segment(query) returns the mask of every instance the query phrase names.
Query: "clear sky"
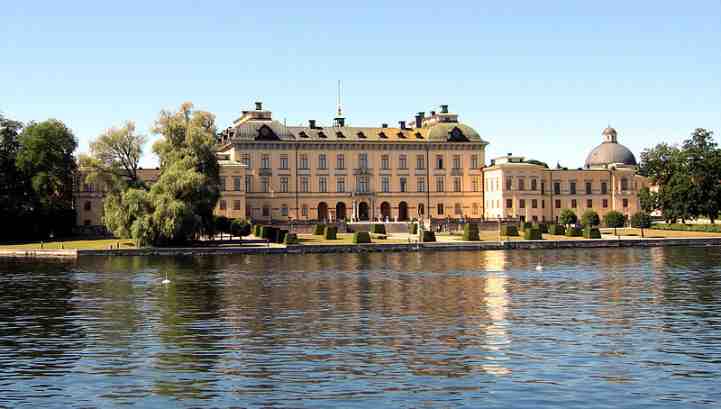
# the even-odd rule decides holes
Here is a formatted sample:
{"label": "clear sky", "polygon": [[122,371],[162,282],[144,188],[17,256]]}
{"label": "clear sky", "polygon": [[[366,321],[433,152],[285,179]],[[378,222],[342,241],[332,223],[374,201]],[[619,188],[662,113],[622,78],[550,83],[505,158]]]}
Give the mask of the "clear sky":
{"label": "clear sky", "polygon": [[[431,1],[226,1],[6,1],[0,8],[0,112],[23,121],[59,118],[71,127],[80,141],[80,151],[86,151],[88,142],[106,128],[132,118],[146,134],[161,108],[173,109],[186,99],[216,114],[219,127],[224,127],[260,98],[276,117],[295,125],[312,118],[328,124],[334,113],[337,79],[343,80],[344,108],[351,125],[395,124],[418,111],[429,111],[444,103],[490,142],[487,158],[510,152],[572,167],[582,165],[588,151],[601,141],[601,131],[609,123],[619,131],[619,140],[636,153],[661,141],[680,142],[696,127],[710,128],[721,138],[721,1]],[[147,166],[155,164],[149,145],[143,163]]]}

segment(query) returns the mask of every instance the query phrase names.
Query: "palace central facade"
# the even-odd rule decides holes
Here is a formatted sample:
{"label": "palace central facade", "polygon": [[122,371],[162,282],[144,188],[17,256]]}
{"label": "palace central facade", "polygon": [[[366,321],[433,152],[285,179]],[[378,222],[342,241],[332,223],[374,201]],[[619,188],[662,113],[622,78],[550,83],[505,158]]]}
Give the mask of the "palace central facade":
{"label": "palace central facade", "polygon": [[[231,218],[243,218],[266,223],[297,221],[395,221],[441,219],[482,219],[515,218],[538,221],[556,221],[562,208],[570,208],[580,216],[587,209],[595,209],[602,217],[607,211],[617,210],[629,216],[639,210],[638,190],[647,184],[645,178],[636,175],[636,160],[632,153],[617,141],[617,132],[610,127],[603,131],[603,143],[591,151],[584,166],[576,169],[550,168],[539,162],[512,155],[497,158],[485,166],[485,149],[488,144],[473,128],[460,122],[457,114],[449,112],[447,105],[440,105],[440,111],[420,112],[407,121],[399,121],[398,126],[356,127],[348,126],[340,111],[330,126],[323,126],[311,119],[306,126],[287,126],[273,118],[272,113],[257,102],[254,110],[246,111],[219,135],[217,153],[220,165],[221,195],[214,213]],[[102,226],[102,189],[80,183],[75,194],[79,225]],[[158,170],[141,170],[140,175],[151,183],[158,177]]]}

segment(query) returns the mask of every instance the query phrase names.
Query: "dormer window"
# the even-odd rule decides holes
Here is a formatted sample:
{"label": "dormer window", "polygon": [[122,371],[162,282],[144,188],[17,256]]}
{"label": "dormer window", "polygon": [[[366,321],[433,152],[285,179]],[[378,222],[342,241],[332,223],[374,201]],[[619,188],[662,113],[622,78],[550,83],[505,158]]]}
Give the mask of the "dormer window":
{"label": "dormer window", "polygon": [[407,138],[406,137],[404,133],[402,132],[400,132],[397,134],[398,138],[403,139]]}
{"label": "dormer window", "polygon": [[357,134],[358,138],[365,139],[366,137],[364,133],[362,132],[358,132]]}
{"label": "dormer window", "polygon": [[336,137],[339,138],[345,138],[344,134],[341,132],[336,132]]}
{"label": "dormer window", "polygon": [[300,137],[303,138],[308,138],[308,135],[303,131],[302,130],[299,134]]}
{"label": "dormer window", "polygon": [[383,132],[381,132],[378,134],[379,138],[383,139],[387,139],[387,137],[385,133]]}
{"label": "dormer window", "polygon": [[319,134],[317,134],[319,138],[327,138],[327,136],[321,131],[319,132],[317,133]]}
{"label": "dormer window", "polygon": [[421,133],[420,132],[416,132],[415,135],[416,139],[423,139],[423,137]]}

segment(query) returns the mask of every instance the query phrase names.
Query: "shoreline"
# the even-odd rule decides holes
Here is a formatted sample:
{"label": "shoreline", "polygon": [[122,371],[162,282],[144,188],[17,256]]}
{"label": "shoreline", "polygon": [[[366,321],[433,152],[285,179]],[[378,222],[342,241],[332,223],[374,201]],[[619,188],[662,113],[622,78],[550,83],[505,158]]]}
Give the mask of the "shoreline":
{"label": "shoreline", "polygon": [[569,249],[629,247],[709,246],[721,246],[721,237],[700,237],[698,238],[648,238],[626,239],[539,240],[489,241],[454,243],[434,243],[384,244],[380,243],[362,244],[291,245],[284,247],[246,247],[242,246],[226,247],[154,247],[131,249],[78,250],[74,249],[60,250],[48,250],[0,249],[0,258],[21,259],[76,259],[82,257],[111,256],[191,256],[249,254],[277,254],[389,252],[432,251],[536,250],[549,249]]}

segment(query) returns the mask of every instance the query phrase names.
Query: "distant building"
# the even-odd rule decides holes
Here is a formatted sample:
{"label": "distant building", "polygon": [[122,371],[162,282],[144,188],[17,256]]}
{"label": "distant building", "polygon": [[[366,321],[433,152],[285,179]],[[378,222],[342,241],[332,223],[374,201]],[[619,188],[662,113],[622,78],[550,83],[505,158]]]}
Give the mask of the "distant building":
{"label": "distant building", "polygon": [[[288,126],[274,119],[272,113],[257,102],[254,110],[245,111],[219,137],[217,152],[220,165],[221,195],[214,213],[232,218],[243,218],[261,222],[316,221],[395,221],[439,219],[475,219],[518,218],[526,220],[555,221],[562,208],[570,208],[580,214],[590,207],[602,215],[613,209],[629,215],[639,210],[637,191],[646,184],[645,179],[636,174],[636,159],[628,149],[618,143],[616,131],[610,127],[603,132],[604,141],[589,154],[584,168],[573,170],[549,168],[542,163],[511,155],[494,159],[485,167],[485,148],[488,143],[471,127],[458,121],[458,114],[450,113],[446,104],[427,115],[421,111],[408,121],[399,121],[398,126],[356,127],[347,125],[340,108],[331,126],[324,126],[311,119],[306,126]],[[79,225],[101,226],[104,191],[79,182],[75,195]],[[141,170],[141,178],[151,183],[160,175],[157,169]]]}

